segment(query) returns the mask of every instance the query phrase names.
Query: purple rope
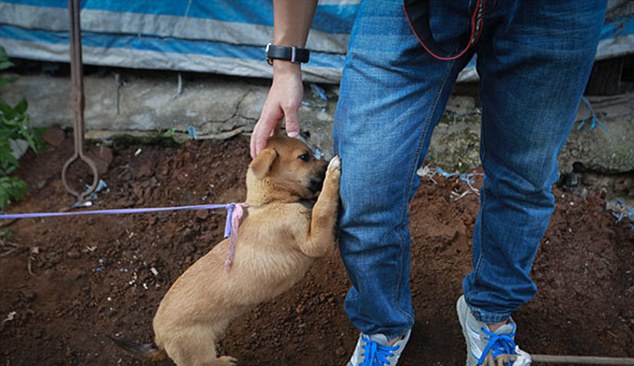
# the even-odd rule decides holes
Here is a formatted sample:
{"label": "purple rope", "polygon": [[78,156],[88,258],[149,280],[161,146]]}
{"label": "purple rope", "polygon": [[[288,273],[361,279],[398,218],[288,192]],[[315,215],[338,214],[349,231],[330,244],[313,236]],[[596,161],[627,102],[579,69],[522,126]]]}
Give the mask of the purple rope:
{"label": "purple rope", "polygon": [[22,213],[14,214],[0,214],[0,219],[13,219],[36,218],[71,216],[93,215],[106,214],[104,215],[125,214],[145,213],[171,211],[196,210],[206,209],[209,210],[223,208],[227,210],[227,215],[224,234],[224,238],[231,238],[228,257],[224,266],[226,272],[232,264],[237,240],[239,222],[243,214],[243,208],[250,206],[245,203],[231,203],[229,204],[218,204],[196,205],[166,207],[146,208],[118,209],[93,210],[85,211],[63,212]]}
{"label": "purple rope", "polygon": [[197,205],[183,206],[167,207],[145,208],[119,209],[92,210],[88,211],[62,212],[25,213],[11,214],[0,214],[0,219],[13,219],[36,218],[70,216],[90,215],[107,214],[126,214],[143,213],[156,212],[171,211],[190,210],[228,208],[234,204],[209,204],[207,205]]}
{"label": "purple rope", "polygon": [[167,207],[145,208],[119,209],[92,210],[86,211],[62,212],[25,213],[11,214],[0,214],[0,219],[13,219],[38,218],[72,216],[93,215],[106,214],[104,215],[125,214],[145,213],[171,211],[195,210],[208,209],[206,210],[224,208],[228,211],[224,234],[227,239],[231,234],[231,218],[235,204],[208,204],[206,205],[197,205],[179,206]]}
{"label": "purple rope", "polygon": [[238,238],[238,229],[240,222],[240,220],[243,215],[243,208],[249,207],[249,204],[243,203],[239,203],[237,204],[232,204],[228,207],[227,224],[225,230],[229,230],[229,234],[225,231],[225,238],[230,237],[230,242],[228,254],[224,264],[224,270],[228,271],[232,264],[235,254],[235,249]]}
{"label": "purple rope", "polygon": [[226,225],[225,223],[224,237],[225,239],[231,236],[231,230],[233,213],[234,213],[235,204],[228,204],[230,205],[226,205],[227,212]]}

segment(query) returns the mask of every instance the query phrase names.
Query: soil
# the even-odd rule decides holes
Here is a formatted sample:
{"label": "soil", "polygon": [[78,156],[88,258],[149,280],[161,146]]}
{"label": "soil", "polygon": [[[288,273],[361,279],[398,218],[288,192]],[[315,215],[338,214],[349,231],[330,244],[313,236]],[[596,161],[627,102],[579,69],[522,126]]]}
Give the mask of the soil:
{"label": "soil", "polygon": [[[15,220],[0,228],[11,232],[0,243],[0,366],[33,365],[141,365],[113,345],[103,334],[113,335],[144,343],[152,341],[151,320],[165,291],[184,270],[222,238],[225,219],[225,211],[185,211],[150,214],[85,216]],[[517,342],[527,351],[544,354],[634,357],[634,232],[630,223],[618,222],[604,207],[604,199],[598,194],[584,199],[556,188],[557,208],[542,243],[532,273],[540,289],[535,299],[513,316],[518,324]],[[471,235],[478,208],[478,195],[470,193],[455,201],[451,192],[464,193],[469,187],[461,180],[436,176],[435,183],[426,177],[411,205],[412,263],[411,282],[417,321],[408,347],[402,358],[402,365],[464,365],[465,346],[453,306],[461,291],[461,280],[471,267]],[[244,177],[249,159],[247,138],[240,137],[224,141],[194,141],[170,146],[120,141],[109,146],[89,145],[92,156],[100,157],[102,177],[109,187],[91,200],[95,209],[238,202],[244,199],[245,187]],[[338,254],[317,261],[304,279],[289,292],[234,321],[218,346],[220,353],[237,357],[242,365],[345,365],[359,334],[344,316],[342,305],[349,284]],[[9,207],[9,212],[63,211],[73,204],[74,198],[66,193],[59,175],[65,162],[72,154],[72,136],[59,131],[48,134],[50,143],[43,154],[27,153],[17,174],[28,182],[30,191],[24,201]],[[89,173],[73,173],[71,181],[91,180]],[[81,170],[77,163],[70,170]],[[171,365],[168,360],[157,365]]]}

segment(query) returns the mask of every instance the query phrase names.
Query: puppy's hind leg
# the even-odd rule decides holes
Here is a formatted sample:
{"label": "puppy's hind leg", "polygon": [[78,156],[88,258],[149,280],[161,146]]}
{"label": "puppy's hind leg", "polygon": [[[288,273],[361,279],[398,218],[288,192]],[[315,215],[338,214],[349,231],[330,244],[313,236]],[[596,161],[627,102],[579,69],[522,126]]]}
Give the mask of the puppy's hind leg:
{"label": "puppy's hind leg", "polygon": [[313,208],[309,231],[307,240],[301,243],[302,251],[307,255],[313,257],[319,257],[324,256],[329,252],[334,249],[335,235],[335,230],[339,200],[339,191],[341,171],[341,159],[336,155],[330,162],[323,185],[322,190]]}
{"label": "puppy's hind leg", "polygon": [[167,353],[177,366],[236,366],[238,363],[237,359],[229,356],[223,356],[218,358],[215,351],[213,343],[205,342],[205,344],[193,345],[195,344],[189,344],[185,347],[176,347]]}
{"label": "puppy's hind leg", "polygon": [[178,333],[179,334],[164,343],[165,350],[169,356],[177,366],[233,366],[237,365],[237,359],[229,356],[225,356],[218,358],[215,350],[214,335],[212,330],[207,327],[191,327]]}
{"label": "puppy's hind leg", "polygon": [[215,360],[210,363],[209,363],[205,365],[212,366],[235,366],[238,364],[236,359],[230,356],[221,356],[221,357],[216,360]]}

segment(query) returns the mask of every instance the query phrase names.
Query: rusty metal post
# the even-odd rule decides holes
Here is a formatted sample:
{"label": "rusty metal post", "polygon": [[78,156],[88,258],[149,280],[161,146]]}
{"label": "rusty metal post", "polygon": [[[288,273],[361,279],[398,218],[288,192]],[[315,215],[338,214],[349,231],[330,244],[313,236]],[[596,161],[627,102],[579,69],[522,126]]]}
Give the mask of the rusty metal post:
{"label": "rusty metal post", "polygon": [[[83,86],[83,77],[82,54],[81,38],[80,15],[80,0],[69,0],[70,30],[71,75],[72,93],[71,91],[74,122],[74,154],[65,164],[62,171],[62,177],[63,183],[67,191],[77,197],[79,204],[83,201],[86,196],[94,191],[98,182],[98,171],[95,162],[84,153],[84,116],[85,100]],[[93,181],[91,186],[84,192],[76,191],[70,187],[67,178],[67,169],[76,159],[79,159],[87,164],[91,169],[93,176]]]}

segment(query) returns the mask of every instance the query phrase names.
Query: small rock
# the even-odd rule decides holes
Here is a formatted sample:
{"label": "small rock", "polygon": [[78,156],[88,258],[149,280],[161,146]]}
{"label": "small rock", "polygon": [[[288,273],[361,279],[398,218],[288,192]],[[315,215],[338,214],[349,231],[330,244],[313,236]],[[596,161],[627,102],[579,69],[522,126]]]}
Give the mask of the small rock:
{"label": "small rock", "polygon": [[68,258],[73,259],[78,259],[80,256],[81,255],[79,251],[75,250],[72,250],[68,252],[67,253]]}
{"label": "small rock", "polygon": [[151,162],[147,162],[139,167],[135,173],[135,176],[139,177],[144,178],[148,177],[152,175],[153,169]]}
{"label": "small rock", "polygon": [[[192,235],[192,230],[188,228],[186,228],[181,232],[180,237],[180,242],[183,243],[188,243],[192,241],[193,233]],[[195,248],[192,248],[191,252],[190,250],[189,252],[191,253],[195,251]]]}
{"label": "small rock", "polygon": [[205,220],[209,215],[209,214],[208,210],[196,210],[195,213],[196,217],[201,220]]}
{"label": "small rock", "polygon": [[59,125],[53,125],[47,129],[43,136],[42,136],[45,142],[52,146],[57,147],[61,146],[65,139],[65,134]]}
{"label": "small rock", "polygon": [[106,173],[113,159],[113,154],[111,149],[107,146],[101,145],[98,150],[91,153],[90,155],[93,159],[97,168],[99,174],[102,175]]}
{"label": "small rock", "polygon": [[51,253],[48,257],[48,261],[47,261],[49,265],[55,265],[61,262],[62,258],[58,253]]}
{"label": "small rock", "polygon": [[25,302],[32,302],[36,297],[35,293],[30,290],[22,290],[21,292],[22,298],[23,298]]}
{"label": "small rock", "polygon": [[336,357],[342,357],[347,354],[345,348],[341,347],[340,347],[335,350]]}

